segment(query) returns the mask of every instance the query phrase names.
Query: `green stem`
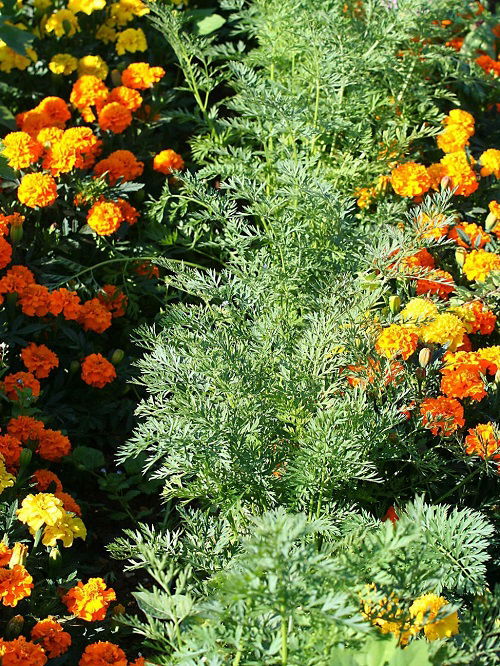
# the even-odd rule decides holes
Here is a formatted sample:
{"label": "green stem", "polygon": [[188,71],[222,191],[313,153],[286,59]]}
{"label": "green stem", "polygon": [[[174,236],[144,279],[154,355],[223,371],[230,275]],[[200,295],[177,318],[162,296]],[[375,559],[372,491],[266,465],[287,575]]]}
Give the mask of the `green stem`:
{"label": "green stem", "polygon": [[477,467],[458,484],[444,494],[436,500],[435,499],[434,504],[438,504],[458,489],[464,485],[478,473],[481,467]]}
{"label": "green stem", "polygon": [[288,633],[287,626],[287,619],[285,613],[286,609],[283,603],[281,607],[281,652],[281,664],[284,666],[288,663],[288,648],[287,637]]}

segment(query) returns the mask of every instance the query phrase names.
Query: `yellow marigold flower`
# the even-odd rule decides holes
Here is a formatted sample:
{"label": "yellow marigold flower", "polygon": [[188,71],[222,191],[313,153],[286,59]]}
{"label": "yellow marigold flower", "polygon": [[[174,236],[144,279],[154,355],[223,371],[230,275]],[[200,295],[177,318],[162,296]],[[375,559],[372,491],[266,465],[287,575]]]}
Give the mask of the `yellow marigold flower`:
{"label": "yellow marigold flower", "polygon": [[467,255],[463,267],[463,272],[469,281],[484,282],[490,273],[494,271],[500,271],[500,256],[496,254],[482,249],[474,250]]}
{"label": "yellow marigold flower", "polygon": [[449,351],[455,351],[461,343],[466,332],[466,328],[463,322],[456,316],[450,313],[438,314],[434,320],[429,324],[421,328],[419,332],[421,339],[426,343],[433,343],[441,345],[448,345]]}
{"label": "yellow marigold flower", "polygon": [[19,54],[9,47],[0,39],[0,70],[9,73],[14,69],[18,69],[23,71],[33,62],[37,61],[38,57],[35,51],[30,47],[26,48],[26,55]]}
{"label": "yellow marigold flower", "polygon": [[436,619],[440,610],[449,603],[446,599],[431,593],[422,596],[415,600],[410,609],[410,614],[414,619],[416,626],[423,628],[426,636],[429,640],[433,640],[445,638],[458,634],[458,616],[456,611],[440,619]]}
{"label": "yellow marigold flower", "polygon": [[99,40],[105,43],[110,43],[115,41],[117,37],[117,33],[115,29],[107,24],[105,23],[100,26],[96,32],[95,37]]}
{"label": "yellow marigold flower", "polygon": [[21,508],[17,510],[17,516],[20,521],[28,525],[29,529],[33,534],[44,525],[54,526],[64,520],[65,514],[62,501],[56,497],[51,493],[39,493],[36,495],[30,494],[22,501]]}
{"label": "yellow marigold flower", "polygon": [[67,9],[60,9],[52,14],[47,21],[45,25],[45,31],[49,33],[53,32],[58,39],[64,36],[71,37],[75,35],[80,30],[78,20],[74,13]]}
{"label": "yellow marigold flower", "polygon": [[119,33],[116,41],[115,48],[118,55],[122,55],[127,52],[143,52],[147,50],[148,46],[144,32],[140,28],[136,29],[130,28]]}
{"label": "yellow marigold flower", "polygon": [[446,154],[440,161],[444,171],[443,175],[450,177],[450,184],[451,188],[456,189],[456,195],[468,196],[478,189],[479,184],[475,173],[466,155],[465,151],[461,150]]}
{"label": "yellow marigold flower", "polygon": [[76,14],[76,13],[81,12],[89,15],[95,11],[100,10],[105,8],[106,4],[106,0],[69,0],[68,7],[69,10]]}
{"label": "yellow marigold flower", "polygon": [[118,0],[120,1],[112,4],[110,10],[111,19],[114,24],[118,26],[123,26],[134,19],[136,17],[140,17],[150,12],[149,8],[140,0]]}
{"label": "yellow marigold flower", "polygon": [[455,125],[451,124],[446,127],[442,133],[437,136],[437,146],[445,153],[450,153],[462,150],[469,142],[470,135],[464,127],[460,125]]}
{"label": "yellow marigold flower", "polygon": [[20,202],[31,208],[51,206],[57,198],[57,187],[53,177],[47,174],[39,173],[33,173],[31,174],[25,174],[22,178],[18,190],[18,198]]}
{"label": "yellow marigold flower", "polygon": [[51,72],[58,75],[63,75],[67,76],[76,70],[78,66],[78,59],[67,53],[61,53],[54,55],[50,61],[48,66]]}
{"label": "yellow marigold flower", "polygon": [[391,359],[399,355],[405,360],[409,358],[415,351],[418,343],[418,335],[407,328],[393,324],[382,330],[377,340],[375,347],[377,352],[384,357]]}
{"label": "yellow marigold flower", "polygon": [[500,203],[494,200],[490,202],[488,206],[489,206],[490,213],[500,220]]}
{"label": "yellow marigold flower", "polygon": [[85,526],[83,522],[80,518],[69,512],[65,512],[64,517],[54,525],[46,525],[41,542],[46,546],[54,548],[57,544],[57,540],[61,540],[64,547],[71,547],[75,538],[85,539],[87,534]]}
{"label": "yellow marigold flower", "polygon": [[2,455],[0,455],[0,494],[7,488],[13,486],[15,481],[15,477],[6,470],[5,463],[4,459]]}
{"label": "yellow marigold flower", "polygon": [[2,140],[4,147],[1,154],[8,159],[8,164],[14,169],[22,169],[27,167],[36,162],[40,157],[43,151],[42,147],[38,143],[32,139],[30,135],[22,131],[8,133]]}
{"label": "yellow marigold flower", "polygon": [[430,323],[438,316],[438,309],[435,303],[431,300],[427,298],[412,298],[400,313],[400,318],[406,327],[416,328]]}
{"label": "yellow marigold flower", "polygon": [[496,149],[489,149],[482,153],[479,160],[481,164],[481,176],[485,176],[494,175],[496,179],[500,179],[500,150]]}
{"label": "yellow marigold flower", "polygon": [[460,109],[452,109],[443,122],[446,125],[459,125],[463,127],[469,134],[471,137],[474,133],[475,129],[475,120],[473,116],[469,113]]}
{"label": "yellow marigold flower", "polygon": [[392,633],[399,640],[402,645],[406,645],[413,633],[417,633],[411,625],[408,616],[399,605],[399,600],[393,593],[388,597],[384,597],[378,600],[371,598],[376,589],[375,585],[366,585],[364,593],[361,597],[361,613],[365,619],[378,628],[382,634]]}
{"label": "yellow marigold flower", "polygon": [[81,58],[78,62],[78,76],[80,77],[84,75],[92,75],[102,80],[106,79],[109,71],[108,65],[106,63],[99,55],[88,55]]}
{"label": "yellow marigold flower", "polygon": [[413,162],[410,162],[400,165],[393,170],[391,174],[391,184],[395,192],[401,196],[408,197],[420,196],[429,190],[431,183],[426,167]]}

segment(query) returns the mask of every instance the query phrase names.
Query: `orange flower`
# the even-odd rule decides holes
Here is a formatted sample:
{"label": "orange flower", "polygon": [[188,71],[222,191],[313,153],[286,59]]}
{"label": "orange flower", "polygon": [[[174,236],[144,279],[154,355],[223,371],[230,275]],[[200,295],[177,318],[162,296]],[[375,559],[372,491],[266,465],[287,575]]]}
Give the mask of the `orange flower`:
{"label": "orange flower", "polygon": [[0,236],[0,269],[4,268],[10,263],[12,256],[12,247],[4,238]]}
{"label": "orange flower", "polygon": [[52,291],[50,294],[50,299],[49,312],[55,316],[56,316],[62,313],[65,319],[70,320],[77,320],[81,314],[81,302],[76,292],[68,290],[64,288]]}
{"label": "orange flower", "polygon": [[81,516],[82,512],[79,504],[75,501],[73,497],[67,493],[60,490],[54,493],[55,496],[63,502],[63,506],[66,511],[76,514],[76,515]]}
{"label": "orange flower", "polygon": [[47,114],[37,110],[30,110],[23,113],[17,114],[15,118],[16,123],[21,130],[29,134],[34,138],[36,138],[37,134],[43,129],[52,125],[51,119]]}
{"label": "orange flower", "polygon": [[500,346],[494,346],[480,349],[476,352],[477,362],[485,366],[485,371],[493,375],[497,372],[500,367]]}
{"label": "orange flower", "polygon": [[478,250],[474,250],[467,255],[463,267],[463,273],[469,281],[484,282],[492,271],[500,271],[500,255],[481,249]]}
{"label": "orange flower", "polygon": [[118,102],[106,103],[99,112],[98,117],[99,125],[102,130],[108,130],[116,134],[122,133],[125,129],[131,125],[132,121],[132,115],[129,109]]}
{"label": "orange flower", "polygon": [[124,220],[130,225],[134,225],[137,221],[139,217],[139,212],[127,201],[123,199],[118,199],[116,202],[120,209]]}
{"label": "orange flower", "polygon": [[403,258],[400,263],[400,270],[405,271],[412,272],[412,269],[419,268],[435,268],[435,262],[433,256],[424,248],[413,255]]}
{"label": "orange flower", "polygon": [[489,458],[500,459],[500,455],[498,452],[500,448],[500,439],[492,422],[485,424],[480,424],[474,428],[469,429],[469,433],[465,439],[465,447],[466,453],[470,455],[475,454],[484,459]]}
{"label": "orange flower", "polygon": [[65,131],[61,141],[69,146],[74,151],[75,157],[75,164],[77,168],[85,169],[91,167],[94,163],[101,150],[102,142],[95,136],[90,128],[86,127],[74,127]]}
{"label": "orange flower", "polygon": [[62,600],[67,607],[70,613],[86,621],[100,621],[104,619],[110,602],[116,600],[116,594],[112,588],[107,589],[106,585],[102,578],[91,578],[85,585],[80,581],[77,585],[69,590]]}
{"label": "orange flower", "polygon": [[40,393],[40,384],[30,372],[18,372],[17,373],[6,375],[3,381],[3,389],[7,397],[12,401],[18,401],[20,393],[29,389],[34,398],[38,397]]}
{"label": "orange flower", "polygon": [[83,117],[86,122],[91,122],[95,120],[95,116],[91,108],[93,106],[99,108],[106,102],[109,92],[108,88],[99,78],[92,75],[83,75],[74,83],[70,98],[70,102],[81,112]]}
{"label": "orange flower", "polygon": [[122,73],[122,84],[127,87],[140,90],[150,88],[161,79],[165,75],[165,71],[160,67],[150,67],[146,62],[131,63]]}
{"label": "orange flower", "polygon": [[40,379],[48,377],[52,369],[58,367],[59,361],[57,355],[44,345],[38,345],[32,343],[22,350],[21,357],[28,371],[32,372],[37,379]]}
{"label": "orange flower", "polygon": [[464,362],[453,366],[446,366],[441,369],[442,378],[441,381],[441,390],[445,396],[452,398],[469,398],[474,401],[480,401],[487,395],[485,389],[483,380],[481,376],[481,367],[476,363],[468,363]]}
{"label": "orange flower", "polygon": [[16,265],[11,267],[0,281],[0,293],[16,293],[21,294],[30,285],[35,284],[35,279],[33,274],[27,267]]}
{"label": "orange flower", "polygon": [[152,265],[150,262],[146,261],[134,265],[133,269],[136,274],[151,279],[154,277],[159,279],[159,267]]}
{"label": "orange flower", "polygon": [[8,159],[8,165],[14,169],[24,169],[37,161],[40,157],[43,151],[42,146],[34,140],[26,133],[21,131],[8,133],[2,140],[3,147],[2,155]]}
{"label": "orange flower", "polygon": [[430,272],[425,278],[417,280],[416,289],[417,295],[436,294],[438,297],[446,300],[450,294],[455,290],[455,285],[452,277],[448,272],[437,269]]}
{"label": "orange flower", "polygon": [[41,646],[26,640],[22,635],[20,637],[11,641],[3,641],[1,644],[1,652],[2,666],[44,666],[47,662],[47,658]]}
{"label": "orange flower", "polygon": [[117,286],[108,284],[103,286],[101,291],[98,295],[98,299],[107,310],[111,313],[113,318],[124,316],[126,311],[127,303],[127,297]]}
{"label": "orange flower", "polygon": [[0,454],[3,458],[6,466],[9,471],[15,471],[19,465],[20,456],[22,448],[22,443],[17,437],[11,436],[9,433],[4,435],[0,435]]}
{"label": "orange flower", "polygon": [[44,423],[29,416],[20,415],[20,416],[10,419],[7,426],[8,433],[14,437],[18,438],[21,442],[25,444],[31,441],[38,441],[40,434],[44,429],[45,427]]}
{"label": "orange flower", "polygon": [[125,654],[121,648],[112,643],[99,641],[99,642],[88,645],[85,650],[79,662],[79,666],[127,666],[127,659]]}
{"label": "orange flower", "polygon": [[477,190],[479,185],[476,175],[469,162],[465,151],[460,150],[458,151],[449,153],[442,158],[440,162],[444,169],[444,175],[449,177],[450,181],[450,187],[456,190],[456,195],[468,196]]}
{"label": "orange flower", "polygon": [[87,301],[82,305],[80,316],[78,320],[85,330],[91,330],[97,333],[102,333],[111,326],[111,315],[96,297]]}
{"label": "orange flower", "polygon": [[167,175],[171,174],[173,170],[182,170],[185,164],[183,158],[173,150],[169,149],[167,150],[163,150],[154,157],[153,165],[153,169]]}
{"label": "orange flower", "polygon": [[404,327],[396,324],[393,324],[382,330],[377,340],[375,347],[377,352],[381,355],[387,358],[394,358],[399,355],[406,361],[415,351],[418,344],[418,335]]}
{"label": "orange flower", "polygon": [[440,189],[442,179],[446,175],[444,167],[439,163],[435,163],[427,167],[427,173],[429,177],[430,181],[430,188],[436,191]]}
{"label": "orange flower", "polygon": [[[63,487],[59,477],[54,473],[45,469],[39,469],[34,472],[32,477],[36,485],[38,491],[43,493],[47,492],[52,493],[57,497],[57,493],[62,493]],[[64,503],[63,497],[59,497]]]}
{"label": "orange flower", "polygon": [[408,197],[420,196],[429,190],[431,181],[426,169],[424,166],[413,162],[409,162],[400,165],[393,170],[391,174],[391,184],[395,192],[401,196]]}
{"label": "orange flower", "polygon": [[134,154],[127,150],[118,150],[113,152],[106,158],[98,162],[94,168],[94,173],[97,177],[101,176],[107,172],[108,182],[112,185],[116,184],[119,178],[122,178],[124,182],[131,181],[142,175],[144,167],[144,163],[137,160]]}
{"label": "orange flower", "polygon": [[47,116],[50,122],[50,125],[63,128],[67,120],[68,120],[72,117],[67,104],[63,99],[55,96],[50,96],[43,99],[34,110],[39,112]]}
{"label": "orange flower", "polygon": [[464,413],[463,408],[459,401],[453,398],[447,398],[442,395],[437,398],[427,398],[421,403],[420,412],[423,418],[423,425],[432,432],[433,435],[440,435],[444,437],[448,437],[459,428],[465,426]]}
{"label": "orange flower", "polygon": [[20,564],[16,564],[11,569],[0,568],[0,598],[4,606],[15,607],[18,602],[30,595],[33,587],[33,579],[24,566]]}
{"label": "orange flower", "polygon": [[87,356],[82,363],[82,371],[81,376],[83,381],[89,385],[99,388],[102,388],[116,378],[116,370],[112,363],[111,363],[100,354],[92,354]]}
{"label": "orange flower", "polygon": [[0,541],[0,567],[4,567],[8,565],[10,561],[11,557],[13,551],[7,545],[4,541]]}
{"label": "orange flower", "polygon": [[13,214],[9,215],[0,214],[0,234],[5,237],[9,232],[10,227],[22,226],[26,218],[18,213]]}
{"label": "orange flower", "polygon": [[30,208],[45,207],[52,205],[56,201],[57,195],[57,186],[53,177],[49,174],[37,173],[31,173],[23,175],[18,190],[18,197],[19,201]]}
{"label": "orange flower", "polygon": [[107,99],[107,103],[114,102],[120,103],[132,112],[137,111],[140,107],[143,101],[141,94],[135,90],[125,86],[118,86],[111,91]]}
{"label": "orange flower", "polygon": [[40,621],[35,624],[31,631],[31,638],[41,646],[51,660],[52,659],[66,653],[72,642],[70,634],[64,631],[60,623],[56,621],[50,616],[45,619]]}
{"label": "orange flower", "polygon": [[500,76],[500,62],[493,59],[489,55],[485,54],[478,57],[475,61],[486,73],[491,74],[495,77]]}
{"label": "orange flower", "polygon": [[490,175],[494,175],[496,179],[500,179],[500,150],[496,149],[488,149],[481,154],[479,160],[481,164],[481,176],[485,177]]}
{"label": "orange flower", "polygon": [[485,307],[481,301],[476,300],[465,304],[462,307],[470,317],[468,317],[466,323],[468,326],[468,331],[470,328],[470,333],[479,333],[485,335],[489,335],[494,331],[496,323],[496,315],[491,311]]}
{"label": "orange flower", "polygon": [[124,218],[120,208],[114,201],[99,200],[90,209],[87,216],[87,223],[89,227],[99,235],[110,235],[118,230]]}
{"label": "orange flower", "polygon": [[41,458],[53,462],[59,462],[60,460],[71,452],[71,444],[69,439],[59,431],[49,429],[45,429],[38,435],[38,446],[36,451]]}
{"label": "orange flower", "polygon": [[450,230],[448,237],[454,240],[461,247],[468,249],[479,249],[491,241],[491,236],[485,232],[481,227],[473,223],[463,223],[457,225]]}
{"label": "orange flower", "polygon": [[458,151],[463,150],[465,146],[469,144],[470,133],[461,125],[449,124],[437,138],[437,145],[444,153],[452,153]]}
{"label": "orange flower", "polygon": [[19,302],[23,313],[29,316],[45,317],[49,312],[51,303],[51,298],[49,290],[44,286],[36,284],[30,284],[20,293]]}

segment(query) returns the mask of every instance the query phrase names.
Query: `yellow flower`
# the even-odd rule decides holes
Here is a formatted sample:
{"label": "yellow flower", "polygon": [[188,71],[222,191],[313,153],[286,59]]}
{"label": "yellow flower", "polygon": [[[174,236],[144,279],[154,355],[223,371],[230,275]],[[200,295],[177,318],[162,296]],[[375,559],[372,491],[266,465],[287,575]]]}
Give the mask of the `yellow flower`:
{"label": "yellow flower", "polygon": [[432,300],[425,298],[413,298],[408,303],[404,309],[400,312],[400,317],[405,326],[415,328],[432,322],[438,314],[438,308]]}
{"label": "yellow flower", "polygon": [[13,486],[15,481],[15,477],[6,470],[4,458],[0,454],[0,494],[7,488]]}
{"label": "yellow flower", "polygon": [[122,55],[126,52],[143,52],[147,50],[147,41],[144,32],[139,28],[137,29],[129,28],[118,34],[115,48],[118,55]]}
{"label": "yellow flower", "polygon": [[422,340],[426,343],[435,343],[441,345],[447,344],[450,351],[455,351],[462,342],[464,334],[466,333],[466,328],[463,322],[456,316],[450,313],[438,314],[434,320],[429,324],[420,329],[419,334]]}
{"label": "yellow flower", "polygon": [[112,27],[104,23],[98,29],[95,36],[99,40],[105,43],[110,43],[115,41],[117,36],[116,30]]}
{"label": "yellow flower", "polygon": [[55,12],[50,16],[45,25],[45,31],[48,33],[54,32],[57,38],[60,38],[66,36],[70,37],[76,34],[79,29],[78,19],[74,13],[67,9],[62,9]]}
{"label": "yellow flower", "polygon": [[480,155],[481,171],[481,176],[485,176],[494,175],[498,179],[500,179],[500,150],[496,149],[489,149],[484,152]]}
{"label": "yellow flower", "polygon": [[415,600],[410,609],[410,614],[415,620],[415,625],[424,629],[425,636],[430,640],[434,640],[449,637],[458,634],[458,616],[456,611],[441,619],[436,620],[439,610],[448,604],[446,599],[431,593],[422,596]]}
{"label": "yellow flower", "polygon": [[37,495],[29,494],[22,502],[21,507],[17,512],[17,516],[20,521],[28,525],[29,529],[33,534],[44,525],[54,526],[64,519],[65,512],[63,506],[63,502],[51,493],[38,493]]}
{"label": "yellow flower", "polygon": [[55,548],[57,540],[61,540],[64,547],[71,547],[75,538],[85,539],[87,534],[85,526],[82,520],[74,514],[66,511],[63,519],[58,522],[54,525],[46,525],[41,542],[46,546]]}
{"label": "yellow flower", "polygon": [[102,80],[103,80],[108,76],[109,69],[105,61],[98,55],[88,55],[81,58],[78,62],[78,76],[80,77],[84,75],[92,75]]}
{"label": "yellow flower", "polygon": [[112,4],[110,10],[111,20],[114,25],[121,26],[125,25],[136,17],[142,16],[150,12],[149,8],[140,0],[118,0],[120,1]]}
{"label": "yellow flower", "polygon": [[45,11],[52,4],[52,0],[34,0],[34,5],[35,9],[41,12]]}
{"label": "yellow flower", "polygon": [[10,73],[12,69],[18,69],[24,71],[32,62],[36,62],[38,57],[35,51],[31,48],[26,48],[26,55],[21,55],[17,53],[9,47],[0,39],[0,71]]}
{"label": "yellow flower", "polygon": [[53,56],[48,66],[51,72],[58,75],[69,75],[77,69],[78,65],[78,59],[67,53],[60,53]]}
{"label": "yellow flower", "polygon": [[68,9],[74,13],[82,12],[89,15],[95,11],[100,10],[105,8],[106,4],[106,0],[69,0]]}

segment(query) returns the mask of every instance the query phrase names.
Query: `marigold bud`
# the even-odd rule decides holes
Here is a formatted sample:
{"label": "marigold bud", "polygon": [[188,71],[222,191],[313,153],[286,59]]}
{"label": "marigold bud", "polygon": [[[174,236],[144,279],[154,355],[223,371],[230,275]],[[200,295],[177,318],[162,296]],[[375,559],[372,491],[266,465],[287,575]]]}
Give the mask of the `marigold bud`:
{"label": "marigold bud", "polygon": [[23,227],[24,226],[21,225],[17,226],[11,226],[10,231],[10,237],[11,241],[15,244],[19,243],[22,240],[23,236]]}
{"label": "marigold bud", "polygon": [[459,267],[463,267],[467,254],[466,250],[463,248],[457,248],[455,251],[455,258],[456,262]]}
{"label": "marigold bud", "polygon": [[125,352],[121,349],[116,349],[113,353],[111,357],[111,363],[116,366],[117,365],[122,361],[125,355]]}
{"label": "marigold bud", "polygon": [[389,308],[392,314],[396,314],[400,312],[401,306],[401,298],[397,295],[391,295],[389,299]]}
{"label": "marigold bud", "polygon": [[449,186],[451,181],[449,176],[445,176],[441,179],[440,184],[442,189],[447,189]]}
{"label": "marigold bud", "polygon": [[29,448],[23,448],[20,454],[19,461],[21,469],[23,467],[24,467],[28,466],[31,461],[33,453],[33,451]]}
{"label": "marigold bud", "polygon": [[426,376],[426,370],[422,367],[420,367],[416,369],[415,374],[418,380],[423,380]]}
{"label": "marigold bud", "polygon": [[499,221],[495,214],[490,212],[487,217],[485,223],[485,230],[489,232],[489,231],[493,231],[496,227]]}
{"label": "marigold bud", "polygon": [[116,69],[111,70],[111,80],[114,86],[117,87],[121,85],[121,80],[122,82],[120,70]]}
{"label": "marigold bud", "polygon": [[9,568],[13,568],[14,566],[19,564],[24,566],[27,558],[28,550],[27,546],[16,541],[12,550],[12,554],[9,563]]}
{"label": "marigold bud", "polygon": [[21,633],[23,628],[24,622],[24,617],[21,615],[15,615],[8,622],[4,631],[4,638],[7,640],[12,640],[18,637]]}
{"label": "marigold bud", "polygon": [[495,374],[494,379],[495,383],[498,385],[500,385],[500,368]]}
{"label": "marigold bud", "polygon": [[74,374],[79,371],[80,367],[80,363],[78,361],[74,360],[73,360],[70,365],[70,366],[69,370],[70,374]]}
{"label": "marigold bud", "polygon": [[429,348],[423,348],[419,353],[419,364],[421,368],[425,368],[429,364],[431,357],[431,352]]}

